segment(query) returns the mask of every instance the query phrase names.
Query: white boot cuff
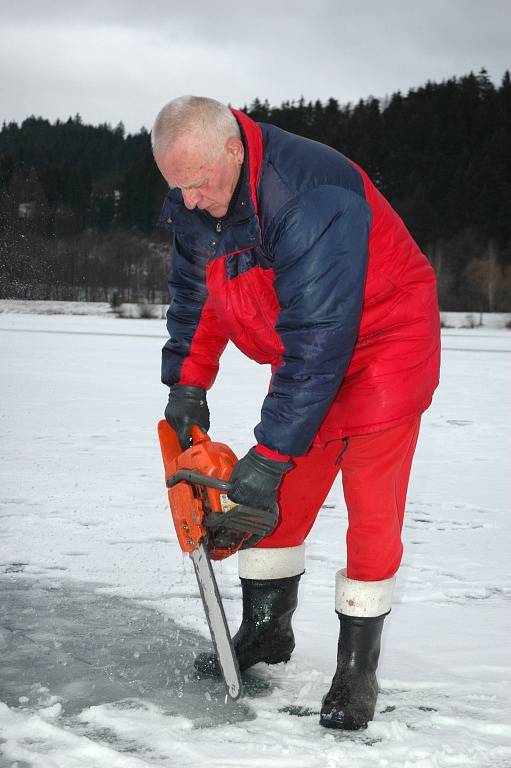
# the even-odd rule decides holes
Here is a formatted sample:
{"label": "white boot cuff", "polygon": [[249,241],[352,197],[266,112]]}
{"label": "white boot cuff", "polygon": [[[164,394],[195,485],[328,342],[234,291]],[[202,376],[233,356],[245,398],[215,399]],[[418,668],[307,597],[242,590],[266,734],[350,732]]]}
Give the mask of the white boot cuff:
{"label": "white boot cuff", "polygon": [[376,581],[358,581],[347,578],[346,569],[336,572],[336,587],[335,610],[339,613],[350,616],[363,617],[376,617],[390,612],[395,581],[395,577],[386,580]]}
{"label": "white boot cuff", "polygon": [[305,569],[305,548],[303,544],[295,547],[281,548],[251,548],[239,551],[238,558],[239,577],[249,579],[277,579],[301,575]]}

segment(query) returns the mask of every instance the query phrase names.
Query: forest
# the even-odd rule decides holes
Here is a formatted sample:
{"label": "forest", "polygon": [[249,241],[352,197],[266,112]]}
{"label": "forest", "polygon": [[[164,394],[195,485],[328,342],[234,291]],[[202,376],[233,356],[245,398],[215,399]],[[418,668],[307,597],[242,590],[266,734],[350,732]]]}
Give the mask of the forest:
{"label": "forest", "polygon": [[[326,101],[287,101],[277,107],[258,99],[242,108],[253,118],[333,146],[364,168],[400,215],[436,270],[441,309],[464,311],[511,311],[511,78],[508,70],[496,86],[485,71],[426,85],[380,99],[372,97],[343,105],[333,98]],[[61,122],[32,116],[20,123],[4,123],[0,132],[0,298],[12,298],[149,302],[166,303],[169,254],[168,234],[156,226],[166,187],[152,159],[149,132],[127,135],[123,125],[85,125],[79,114]]]}

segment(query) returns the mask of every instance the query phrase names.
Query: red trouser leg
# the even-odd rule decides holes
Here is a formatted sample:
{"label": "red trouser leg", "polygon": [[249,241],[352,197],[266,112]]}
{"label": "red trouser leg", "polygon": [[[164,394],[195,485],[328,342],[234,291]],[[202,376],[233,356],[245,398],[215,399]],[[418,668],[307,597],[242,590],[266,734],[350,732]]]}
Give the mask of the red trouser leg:
{"label": "red trouser leg", "polygon": [[419,432],[420,417],[413,421],[378,433],[350,438],[349,446],[342,460],[343,488],[348,513],[347,550],[347,578],[363,581],[374,581],[387,579],[394,575],[399,567],[403,551],[401,535],[410,470]]}
{"label": "red trouser leg", "polygon": [[335,440],[323,447],[313,446],[305,456],[294,458],[295,467],[285,475],[280,488],[278,500],[280,511],[279,523],[271,535],[262,540],[257,546],[267,548],[293,547],[301,545],[307,536],[327,495],[341,467],[338,459],[344,447],[343,440]]}
{"label": "red trouser leg", "polygon": [[398,569],[402,554],[401,531],[409,476],[420,424],[420,417],[412,421],[384,431],[331,442],[324,446],[313,446],[306,455],[295,459],[296,466],[284,477],[279,494],[280,518],[278,525],[272,534],[256,545],[263,548],[295,547],[304,542],[339,471],[342,470],[344,495],[348,511],[347,556],[347,576],[352,579],[370,581],[390,578]]}

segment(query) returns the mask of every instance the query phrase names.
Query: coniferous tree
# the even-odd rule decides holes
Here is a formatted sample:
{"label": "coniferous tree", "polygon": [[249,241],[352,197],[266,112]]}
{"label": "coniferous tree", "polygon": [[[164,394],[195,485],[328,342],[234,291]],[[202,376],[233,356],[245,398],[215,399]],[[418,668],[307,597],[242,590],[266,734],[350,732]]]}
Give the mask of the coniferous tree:
{"label": "coniferous tree", "polygon": [[[503,287],[511,274],[511,78],[508,70],[497,87],[483,70],[394,94],[380,100],[371,97],[343,106],[333,97],[326,101],[285,101],[277,107],[256,98],[246,111],[254,118],[330,145],[362,165],[398,212],[437,270],[442,307],[461,310],[484,294],[477,288],[491,265]],[[156,227],[166,188],[154,164],[147,130],[127,136],[123,124],[89,126],[78,115],[53,123],[32,115],[20,124],[4,123],[0,131],[0,295],[11,295],[14,290],[34,293],[47,291],[92,296],[118,289],[124,298],[132,290],[157,291],[148,275],[157,275],[164,283],[166,235]],[[485,294],[486,306],[510,309],[511,290],[504,288]]]}

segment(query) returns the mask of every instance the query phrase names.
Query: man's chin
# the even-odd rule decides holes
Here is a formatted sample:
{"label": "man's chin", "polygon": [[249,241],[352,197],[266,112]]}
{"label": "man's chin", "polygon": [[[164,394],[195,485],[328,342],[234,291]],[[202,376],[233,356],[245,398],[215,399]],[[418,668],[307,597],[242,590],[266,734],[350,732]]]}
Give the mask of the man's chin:
{"label": "man's chin", "polygon": [[213,218],[220,219],[226,215],[228,208],[227,206],[223,206],[216,204],[218,205],[213,205],[206,208],[205,209]]}

